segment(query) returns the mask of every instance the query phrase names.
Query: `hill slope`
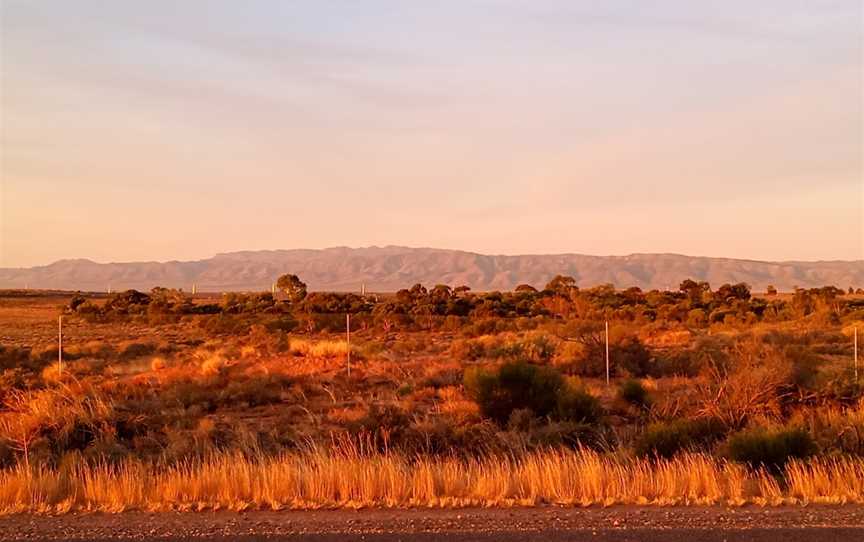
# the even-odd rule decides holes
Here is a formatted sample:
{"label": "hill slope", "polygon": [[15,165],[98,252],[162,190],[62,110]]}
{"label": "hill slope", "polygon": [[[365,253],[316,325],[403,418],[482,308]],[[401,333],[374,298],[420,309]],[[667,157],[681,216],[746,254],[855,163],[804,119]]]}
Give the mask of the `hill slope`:
{"label": "hill slope", "polygon": [[189,289],[196,283],[200,291],[265,290],[281,273],[296,273],[314,290],[358,290],[363,283],[371,291],[393,291],[419,282],[426,284],[468,285],[476,290],[508,290],[524,282],[541,288],[556,274],[573,275],[581,287],[613,282],[618,287],[673,288],[684,278],[707,280],[715,287],[726,282],[747,282],[759,291],[772,284],[781,290],[791,290],[794,286],[807,287],[833,285],[843,288],[864,286],[864,261],[788,262],[769,262],[663,254],[637,254],[626,256],[593,256],[573,254],[502,256],[477,254],[463,251],[389,246],[385,247],[248,251],[222,254],[200,261],[142,262],[100,264],[87,260],[62,260],[50,265],[24,269],[0,268],[0,288],[49,288],[95,290],[135,288],[148,289],[156,285]]}

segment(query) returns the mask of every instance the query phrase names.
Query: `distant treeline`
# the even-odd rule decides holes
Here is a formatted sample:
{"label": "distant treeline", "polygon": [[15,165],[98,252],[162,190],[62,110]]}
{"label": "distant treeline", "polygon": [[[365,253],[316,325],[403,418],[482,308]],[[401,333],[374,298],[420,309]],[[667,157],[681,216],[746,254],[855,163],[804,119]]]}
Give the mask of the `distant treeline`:
{"label": "distant treeline", "polygon": [[420,284],[385,297],[349,293],[307,292],[306,285],[295,275],[284,275],[277,283],[277,293],[225,293],[218,303],[197,301],[181,290],[156,287],[149,293],[130,290],[113,294],[101,307],[83,295],[76,295],[69,304],[67,311],[92,319],[113,319],[126,316],[149,316],[153,318],[190,315],[279,315],[282,328],[304,325],[314,329],[344,326],[342,318],[345,314],[355,315],[361,325],[379,325],[385,328],[415,326],[430,328],[445,321],[454,326],[465,320],[496,318],[517,318],[604,319],[644,323],[657,321],[678,322],[695,328],[715,324],[745,325],[761,321],[788,321],[817,315],[830,321],[839,321],[840,316],[864,309],[864,300],[844,295],[864,291],[842,290],[833,286],[797,290],[790,296],[779,296],[772,287],[765,296],[754,297],[746,283],[724,284],[715,290],[705,281],[684,280],[677,291],[643,290],[637,287],[618,289],[609,284],[590,288],[578,288],[573,277],[557,276],[541,290],[528,285],[518,286],[514,291],[474,293],[466,285],[454,288],[443,284],[428,288]]}

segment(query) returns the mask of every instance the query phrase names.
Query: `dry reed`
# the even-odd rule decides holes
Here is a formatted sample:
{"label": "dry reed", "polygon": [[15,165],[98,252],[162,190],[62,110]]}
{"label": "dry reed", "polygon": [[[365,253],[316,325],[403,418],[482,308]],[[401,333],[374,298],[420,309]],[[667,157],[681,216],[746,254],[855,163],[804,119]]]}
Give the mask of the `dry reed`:
{"label": "dry reed", "polygon": [[0,472],[0,513],[37,512],[153,510],[256,509],[303,509],[349,507],[434,507],[563,505],[578,506],[623,504],[668,505],[836,503],[864,503],[864,459],[821,459],[790,463],[781,477],[694,453],[668,460],[650,461],[615,457],[586,450],[534,452],[518,459],[500,457],[483,459],[409,458],[396,454],[366,454],[314,451],[272,458],[251,459],[238,455],[220,455],[205,461],[160,468],[133,463],[111,466],[72,465],[58,470],[18,467]]}

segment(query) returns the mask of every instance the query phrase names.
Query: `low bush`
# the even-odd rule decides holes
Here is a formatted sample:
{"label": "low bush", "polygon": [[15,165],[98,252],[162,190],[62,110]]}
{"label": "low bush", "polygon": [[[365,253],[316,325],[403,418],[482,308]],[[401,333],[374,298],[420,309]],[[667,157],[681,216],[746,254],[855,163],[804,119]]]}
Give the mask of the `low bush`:
{"label": "low bush", "polygon": [[549,423],[533,428],[531,433],[532,449],[556,447],[564,446],[574,448],[602,448],[605,443],[603,427],[597,425],[572,421],[550,421]]}
{"label": "low bush", "polygon": [[642,408],[647,408],[650,404],[650,398],[648,392],[639,380],[633,379],[629,379],[621,383],[618,392],[619,398],[632,405]]}
{"label": "low bush", "polygon": [[779,470],[792,458],[798,459],[805,458],[817,452],[817,446],[812,436],[805,430],[801,428],[781,428],[777,429],[753,428],[738,433],[731,436],[725,445],[726,453],[733,460],[748,464],[754,467],[765,467],[774,471]]}
{"label": "low bush", "polygon": [[566,382],[558,391],[556,410],[557,417],[559,420],[589,424],[598,422],[602,415],[602,409],[597,398],[590,394],[584,387],[576,385],[570,382]]}
{"label": "low bush", "polygon": [[669,458],[678,453],[710,444],[723,436],[722,425],[711,419],[700,419],[698,420],[677,420],[650,424],[646,429],[637,439],[635,445],[635,452],[640,456]]}
{"label": "low bush", "polygon": [[210,335],[244,335],[248,333],[251,327],[250,319],[244,319],[232,314],[218,314],[216,315],[200,317],[197,322],[200,329]]}
{"label": "low bush", "polygon": [[463,376],[463,370],[457,365],[433,367],[426,368],[425,377],[420,383],[420,387],[429,387],[438,389],[453,386],[457,386],[462,382]]}
{"label": "low bush", "polygon": [[515,409],[530,409],[537,416],[545,416],[553,412],[557,405],[558,393],[564,384],[564,380],[560,373],[551,368],[532,365],[522,362],[512,362],[503,364],[495,373],[479,368],[473,368],[465,372],[464,383],[468,395],[477,402],[483,414],[501,424],[505,424]]}
{"label": "low bush", "polygon": [[129,342],[122,345],[119,349],[119,354],[121,359],[128,360],[150,355],[154,354],[158,350],[158,345],[150,342]]}
{"label": "low bush", "polygon": [[451,353],[459,359],[474,361],[484,359],[496,359],[512,361],[527,359],[534,361],[544,361],[548,350],[548,345],[540,338],[537,343],[530,342],[530,355],[527,347],[528,343],[523,343],[514,334],[507,333],[495,335],[485,335],[471,339],[454,341],[451,347]]}
{"label": "low bush", "polygon": [[702,370],[704,365],[704,361],[697,350],[676,350],[663,352],[658,354],[649,375],[655,378],[672,377],[696,377]]}
{"label": "low bush", "polygon": [[535,362],[542,363],[551,361],[556,352],[556,343],[552,338],[545,334],[537,332],[529,334],[521,344],[521,348],[524,352],[526,357],[530,360]]}
{"label": "low bush", "polygon": [[821,453],[835,453],[860,455],[864,456],[864,407],[864,403],[860,402],[851,408],[839,408],[833,405],[799,409],[791,417],[787,424],[797,427],[806,428],[816,441]]}
{"label": "low bush", "polygon": [[10,369],[20,365],[29,360],[31,354],[29,349],[12,346],[5,346],[0,343],[0,369]]}
{"label": "low bush", "polygon": [[[593,378],[606,377],[606,344],[604,331],[597,322],[582,322],[584,323],[568,324],[561,332],[571,337],[571,341],[577,343],[580,347],[571,351],[570,371],[579,376]],[[625,333],[618,328],[610,331],[609,357],[611,362],[610,369],[612,376],[628,375],[643,377],[652,374],[654,360],[645,345],[636,337]]]}
{"label": "low bush", "polygon": [[549,416],[562,420],[585,422],[595,422],[600,418],[601,410],[597,400],[581,387],[569,382],[554,368],[534,365],[523,362],[510,362],[501,366],[494,372],[478,368],[469,369],[465,374],[464,383],[467,394],[478,404],[482,413],[502,425],[507,422],[514,411],[520,409],[528,409],[537,417]]}
{"label": "low bush", "polygon": [[266,322],[264,327],[270,332],[283,332],[288,333],[297,328],[298,324],[297,319],[290,315],[283,315]]}
{"label": "low bush", "polygon": [[715,418],[724,422],[728,428],[735,430],[746,427],[753,419],[780,419],[783,414],[783,407],[795,385],[797,376],[794,364],[784,352],[770,345],[745,337],[734,343],[732,355],[715,357],[710,354],[703,372],[704,380],[698,381],[694,391],[702,405],[700,412],[704,417]]}
{"label": "low bush", "polygon": [[652,370],[653,362],[651,355],[645,346],[636,337],[625,337],[617,344],[611,347],[610,355],[615,361],[616,365],[631,374],[638,377],[648,376]]}
{"label": "low bush", "polygon": [[792,364],[792,370],[790,378],[791,384],[801,389],[813,388],[816,382],[818,373],[818,369],[821,363],[820,357],[813,351],[805,347],[797,345],[790,345],[785,348],[783,352],[786,357]]}
{"label": "low bush", "polygon": [[478,337],[484,335],[490,335],[512,331],[517,331],[515,322],[509,319],[489,318],[477,318],[461,329],[460,335],[464,337]]}

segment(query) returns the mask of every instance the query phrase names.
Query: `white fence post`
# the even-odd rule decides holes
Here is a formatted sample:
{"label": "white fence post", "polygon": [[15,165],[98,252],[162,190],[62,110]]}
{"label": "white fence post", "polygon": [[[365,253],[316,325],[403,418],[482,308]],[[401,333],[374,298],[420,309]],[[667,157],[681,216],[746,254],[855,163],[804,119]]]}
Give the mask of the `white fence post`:
{"label": "white fence post", "polygon": [[58,376],[62,377],[63,365],[63,345],[62,322],[62,314],[58,318]]}
{"label": "white fence post", "polygon": [[350,312],[346,316],[346,329],[347,351],[347,373],[350,378],[351,364],[351,357],[350,334]]}
{"label": "white fence post", "polygon": [[609,386],[610,384],[610,367],[609,344],[609,332],[608,319],[605,322],[605,350],[606,372],[606,385]]}

